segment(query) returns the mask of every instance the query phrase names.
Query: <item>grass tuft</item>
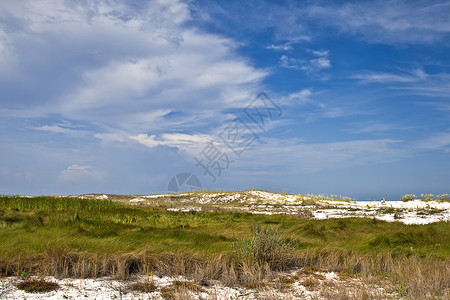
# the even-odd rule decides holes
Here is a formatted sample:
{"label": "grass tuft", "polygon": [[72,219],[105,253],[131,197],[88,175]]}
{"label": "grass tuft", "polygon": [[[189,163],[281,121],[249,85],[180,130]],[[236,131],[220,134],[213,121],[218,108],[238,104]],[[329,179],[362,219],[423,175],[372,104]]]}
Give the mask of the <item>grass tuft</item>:
{"label": "grass tuft", "polygon": [[152,292],[156,290],[156,286],[153,281],[147,281],[143,282],[137,282],[131,285],[130,288],[132,290],[148,293]]}
{"label": "grass tuft", "polygon": [[295,249],[297,245],[294,241],[285,238],[277,231],[267,226],[263,227],[257,223],[253,225],[253,234],[251,240],[243,240],[236,244],[239,256],[250,263],[254,263],[256,262],[260,264],[268,263],[273,268],[283,269],[286,262],[290,256],[291,251]]}
{"label": "grass tuft", "polygon": [[175,280],[172,284],[175,288],[182,289],[187,289],[196,292],[205,292],[205,290],[198,285],[194,283],[189,281],[185,281]]}
{"label": "grass tuft", "polygon": [[59,288],[59,285],[56,283],[43,280],[29,279],[31,280],[26,280],[17,284],[17,288],[23,290],[28,293],[43,293],[53,291]]}

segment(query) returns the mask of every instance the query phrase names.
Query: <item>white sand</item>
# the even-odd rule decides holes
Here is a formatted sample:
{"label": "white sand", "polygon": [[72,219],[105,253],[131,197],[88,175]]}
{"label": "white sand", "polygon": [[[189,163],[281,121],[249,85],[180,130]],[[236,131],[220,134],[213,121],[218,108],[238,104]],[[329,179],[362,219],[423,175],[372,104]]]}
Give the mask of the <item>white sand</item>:
{"label": "white sand", "polygon": [[[311,196],[283,194],[254,190],[249,191],[213,193],[205,192],[141,196],[128,201],[131,203],[145,203],[147,198],[158,199],[162,201],[173,201],[173,206],[167,210],[185,212],[202,210],[201,206],[206,204],[232,210],[246,211],[255,214],[287,214],[309,216],[315,219],[359,217],[374,217],[380,220],[402,222],[406,224],[427,224],[442,221],[450,222],[450,203],[446,202],[413,200],[408,202],[396,201],[388,201],[384,204],[380,201],[350,201],[328,200],[318,200]],[[303,205],[304,200],[314,200],[315,205]]]}
{"label": "white sand", "polygon": [[[189,281],[181,276],[175,277],[153,277],[153,282],[156,287],[155,291],[147,293],[130,290],[131,283],[152,280],[144,276],[137,276],[128,281],[120,281],[109,278],[85,279],[57,279],[53,277],[46,277],[45,280],[58,283],[59,287],[56,291],[44,293],[28,293],[15,287],[21,280],[16,277],[9,277],[0,279],[0,299],[25,299],[29,300],[44,299],[139,299],[161,299],[161,288],[169,288],[174,280]],[[375,292],[384,291],[383,287],[366,285],[362,279],[358,279],[345,277],[341,278],[335,272],[318,272],[303,274],[301,269],[279,274],[280,278],[292,278],[293,282],[281,290],[277,289],[275,282],[267,282],[265,289],[258,290],[226,286],[216,281],[211,281],[212,285],[201,287],[204,291],[190,292],[192,299],[257,299],[273,298],[286,299],[323,299],[322,294],[326,291],[331,289],[338,284],[348,286],[353,289],[363,286],[367,289]],[[308,278],[315,281],[316,285],[311,287],[302,285]]]}

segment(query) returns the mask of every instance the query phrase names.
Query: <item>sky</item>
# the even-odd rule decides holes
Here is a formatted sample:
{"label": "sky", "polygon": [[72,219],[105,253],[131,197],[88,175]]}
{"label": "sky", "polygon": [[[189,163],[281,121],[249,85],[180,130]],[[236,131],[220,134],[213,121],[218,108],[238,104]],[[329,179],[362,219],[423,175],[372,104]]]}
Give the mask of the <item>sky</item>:
{"label": "sky", "polygon": [[[276,192],[340,195],[361,199],[398,199],[406,193],[450,193],[450,1],[231,1],[186,0],[124,1],[0,0],[0,194],[30,194],[39,195],[96,193],[135,194],[165,193],[173,177],[180,186],[187,177],[198,179],[197,186],[210,190],[261,189]],[[193,187],[185,184],[179,190]]]}

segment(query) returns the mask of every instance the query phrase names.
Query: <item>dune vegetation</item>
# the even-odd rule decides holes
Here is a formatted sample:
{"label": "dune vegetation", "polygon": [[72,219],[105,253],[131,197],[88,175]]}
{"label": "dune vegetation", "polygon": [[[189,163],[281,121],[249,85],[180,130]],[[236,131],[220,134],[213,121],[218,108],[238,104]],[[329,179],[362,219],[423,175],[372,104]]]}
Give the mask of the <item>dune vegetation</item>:
{"label": "dune vegetation", "polygon": [[418,194],[420,195],[412,194],[406,194],[401,197],[401,200],[407,202],[407,201],[411,201],[417,199],[424,201],[435,201],[450,202],[450,194],[446,193],[444,194],[436,194],[438,195],[432,194]]}
{"label": "dune vegetation", "polygon": [[257,285],[264,279],[272,279],[276,272],[302,268],[317,268],[375,280],[389,280],[397,293],[406,297],[444,297],[449,295],[450,283],[450,226],[446,221],[425,225],[406,225],[399,222],[386,222],[369,218],[357,218],[314,220],[286,215],[266,215],[232,211],[170,211],[156,207],[136,206],[108,200],[86,199],[71,197],[42,197],[0,196],[0,276],[20,276],[24,274],[49,275],[60,277],[89,277],[110,276],[120,279],[125,279],[134,274],[180,274],[198,283],[214,279],[232,285]]}

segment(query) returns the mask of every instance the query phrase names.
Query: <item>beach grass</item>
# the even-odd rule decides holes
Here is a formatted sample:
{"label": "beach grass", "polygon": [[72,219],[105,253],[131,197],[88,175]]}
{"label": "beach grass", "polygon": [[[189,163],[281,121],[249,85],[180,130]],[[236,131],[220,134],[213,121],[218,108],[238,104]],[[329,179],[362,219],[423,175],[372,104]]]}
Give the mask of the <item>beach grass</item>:
{"label": "beach grass", "polygon": [[[194,278],[199,282],[206,278],[222,280],[231,284],[248,284],[271,276],[272,272],[313,266],[360,276],[388,276],[394,283],[407,287],[407,296],[424,291],[435,296],[449,289],[450,267],[450,224],[442,222],[425,225],[406,225],[399,222],[387,222],[366,218],[313,220],[284,215],[265,215],[240,212],[206,211],[174,212],[154,207],[134,206],[108,200],[84,199],[73,197],[36,197],[0,196],[0,275],[18,275],[22,273],[62,276],[93,277],[110,275],[123,279],[132,274],[151,271],[160,274],[178,274]],[[420,282],[410,276],[415,272],[420,275]]]}

